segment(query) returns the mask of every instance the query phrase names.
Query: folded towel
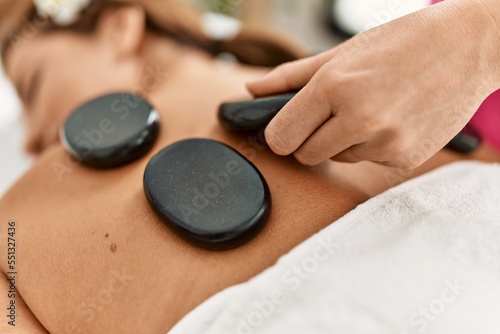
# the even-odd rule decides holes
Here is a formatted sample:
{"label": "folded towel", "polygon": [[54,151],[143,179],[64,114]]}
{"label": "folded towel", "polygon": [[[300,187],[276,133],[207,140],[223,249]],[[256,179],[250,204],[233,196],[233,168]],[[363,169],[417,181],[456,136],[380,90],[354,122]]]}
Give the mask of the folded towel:
{"label": "folded towel", "polygon": [[281,258],[276,264],[248,282],[228,288],[206,301],[180,321],[170,333],[177,334],[323,333],[348,334],[365,333],[376,334],[455,333],[500,334],[500,213],[500,165],[463,162],[446,166],[394,188],[368,201],[306,241]]}

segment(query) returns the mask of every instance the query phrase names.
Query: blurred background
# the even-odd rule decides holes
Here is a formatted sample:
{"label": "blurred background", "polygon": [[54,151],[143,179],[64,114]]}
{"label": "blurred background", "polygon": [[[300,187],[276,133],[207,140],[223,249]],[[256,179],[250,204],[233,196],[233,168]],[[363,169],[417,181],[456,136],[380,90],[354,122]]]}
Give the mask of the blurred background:
{"label": "blurred background", "polygon": [[317,0],[218,0],[191,0],[206,10],[216,12],[235,17],[243,22],[247,25],[266,26],[271,26],[274,28],[290,34],[308,46],[311,52],[318,52],[327,49],[341,41],[341,38],[331,33],[326,24],[326,15],[325,11],[331,1]]}
{"label": "blurred background", "polygon": [[[334,46],[355,34],[364,30],[389,21],[429,5],[431,0],[256,0],[180,0],[190,1],[200,6],[203,10],[227,15],[240,20],[245,24],[278,29],[293,36],[307,46],[311,53],[318,53]],[[23,132],[21,108],[14,91],[0,68],[0,196],[11,186],[14,181],[28,169],[32,162],[32,158],[23,153]]]}
{"label": "blurred background", "polygon": [[428,6],[432,0],[283,0],[189,0],[199,5],[205,10],[235,17],[248,25],[269,26],[292,35],[306,45],[313,54],[326,50],[357,33],[387,22]]}

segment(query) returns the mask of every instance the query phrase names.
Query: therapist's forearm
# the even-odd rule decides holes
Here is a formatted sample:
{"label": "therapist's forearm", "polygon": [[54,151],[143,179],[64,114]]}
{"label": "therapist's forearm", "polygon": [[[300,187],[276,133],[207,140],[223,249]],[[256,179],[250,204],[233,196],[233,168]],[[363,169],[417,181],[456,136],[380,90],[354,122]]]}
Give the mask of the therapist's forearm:
{"label": "therapist's forearm", "polygon": [[498,35],[500,35],[500,16],[498,15],[500,12],[500,0],[477,0],[482,7],[483,7],[485,15],[490,17],[488,17],[496,27],[496,32],[497,30]]}

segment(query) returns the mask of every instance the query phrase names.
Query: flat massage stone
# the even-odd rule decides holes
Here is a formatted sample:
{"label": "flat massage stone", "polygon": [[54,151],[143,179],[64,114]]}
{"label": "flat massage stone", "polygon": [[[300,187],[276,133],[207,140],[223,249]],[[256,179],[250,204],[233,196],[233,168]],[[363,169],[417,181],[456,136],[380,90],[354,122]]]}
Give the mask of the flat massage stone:
{"label": "flat massage stone", "polygon": [[480,146],[482,142],[482,138],[481,134],[469,126],[466,126],[463,130],[452,139],[446,146],[446,148],[450,149],[458,153],[465,154],[470,153],[474,151]]}
{"label": "flat massage stone", "polygon": [[[257,99],[246,101],[224,103],[219,108],[218,116],[220,124],[227,130],[237,132],[254,131],[264,129],[278,113],[297,93],[288,94]],[[476,131],[467,128],[450,141],[446,147],[459,153],[466,154],[475,150],[481,143],[481,137]]]}
{"label": "flat massage stone", "polygon": [[60,133],[61,140],[69,154],[86,165],[98,168],[114,168],[132,162],[145,154],[152,148],[159,134],[159,114],[147,101],[138,96],[126,93],[117,93],[99,97],[88,102],[79,107],[68,117]]}
{"label": "flat massage stone", "polygon": [[289,94],[263,98],[247,101],[225,103],[220,106],[218,115],[219,117],[219,121],[226,130],[233,131],[252,131],[264,129],[277,114],[296,94],[294,92],[293,94]]}
{"label": "flat massage stone", "polygon": [[271,194],[265,179],[252,163],[230,147],[215,141],[204,139],[190,139],[175,143],[164,149],[151,159],[146,168],[144,176],[144,190],[151,205],[166,225],[183,238],[197,246],[208,249],[219,250],[234,248],[242,245],[256,236],[266,223],[271,209]]}

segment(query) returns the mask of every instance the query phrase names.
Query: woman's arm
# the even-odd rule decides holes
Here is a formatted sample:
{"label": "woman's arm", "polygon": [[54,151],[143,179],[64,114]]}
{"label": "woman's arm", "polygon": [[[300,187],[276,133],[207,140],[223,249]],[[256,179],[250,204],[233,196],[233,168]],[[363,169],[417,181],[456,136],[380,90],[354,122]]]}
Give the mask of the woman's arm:
{"label": "woman's arm", "polygon": [[[15,284],[11,286],[11,281],[5,274],[1,273],[0,276],[0,304],[3,311],[1,316],[0,329],[0,333],[31,334],[48,333],[36,318],[28,307],[19,293],[15,288]],[[18,275],[12,283],[14,283],[19,277]]]}

